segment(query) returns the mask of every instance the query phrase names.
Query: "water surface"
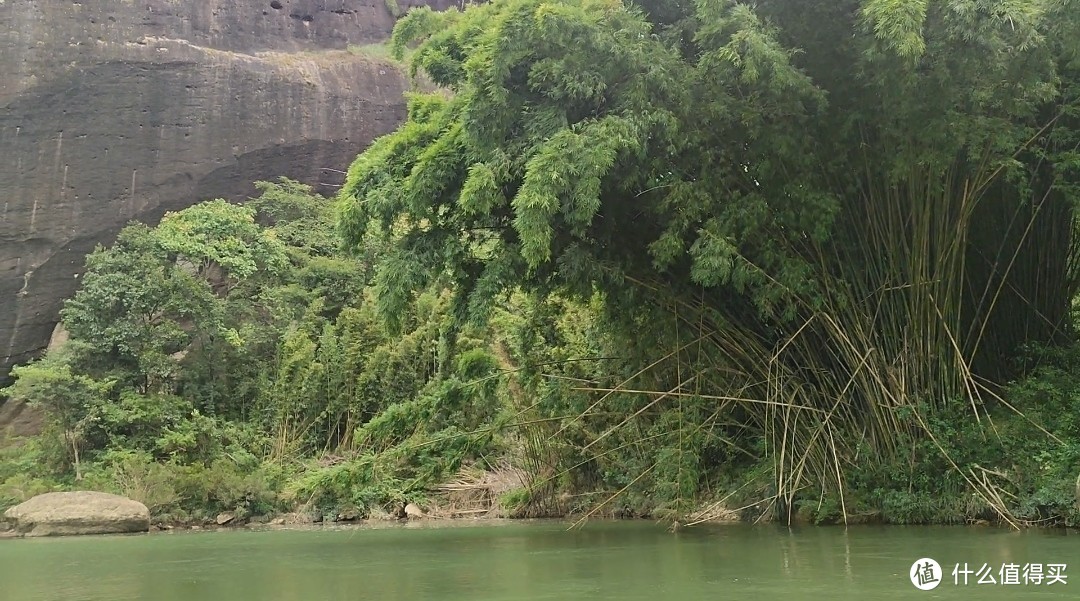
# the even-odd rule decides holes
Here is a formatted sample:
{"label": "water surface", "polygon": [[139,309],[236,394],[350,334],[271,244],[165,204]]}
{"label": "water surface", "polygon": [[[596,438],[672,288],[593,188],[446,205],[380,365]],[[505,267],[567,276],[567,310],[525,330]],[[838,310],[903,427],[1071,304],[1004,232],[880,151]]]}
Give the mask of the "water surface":
{"label": "water surface", "polygon": [[[998,581],[1001,565],[1066,563],[1066,578],[1080,575],[1080,537],[1059,532],[1016,532],[984,528],[872,527],[803,528],[727,526],[669,532],[662,526],[643,522],[591,523],[581,530],[567,531],[567,524],[552,521],[466,527],[415,527],[161,533],[150,535],[0,540],[0,601],[59,600],[258,601],[417,600],[450,601],[699,600],[714,599],[793,600],[812,599],[1080,599],[1080,580],[1063,584],[977,584],[973,574],[966,585],[953,583],[952,567],[966,562],[973,571],[987,564]],[[912,562],[923,557],[932,557],[944,567],[944,582],[932,591],[918,591],[908,578]]]}

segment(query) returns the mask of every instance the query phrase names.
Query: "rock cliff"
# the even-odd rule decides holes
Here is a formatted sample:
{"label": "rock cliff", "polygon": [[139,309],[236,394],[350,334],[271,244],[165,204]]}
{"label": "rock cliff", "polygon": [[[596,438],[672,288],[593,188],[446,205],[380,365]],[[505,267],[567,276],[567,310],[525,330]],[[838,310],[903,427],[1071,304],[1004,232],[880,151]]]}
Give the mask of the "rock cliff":
{"label": "rock cliff", "polygon": [[395,11],[423,3],[441,10],[457,2],[441,0],[0,0],[0,123],[0,321],[0,386],[5,382],[10,366],[34,358],[48,343],[62,300],[75,291],[85,255],[98,243],[109,244],[119,229],[131,219],[154,222],[164,213],[213,197],[241,199],[253,192],[252,181],[284,175],[333,190],[347,164],[374,138],[393,129],[404,116],[402,94],[408,83],[391,64],[347,49],[383,40],[393,26]]}

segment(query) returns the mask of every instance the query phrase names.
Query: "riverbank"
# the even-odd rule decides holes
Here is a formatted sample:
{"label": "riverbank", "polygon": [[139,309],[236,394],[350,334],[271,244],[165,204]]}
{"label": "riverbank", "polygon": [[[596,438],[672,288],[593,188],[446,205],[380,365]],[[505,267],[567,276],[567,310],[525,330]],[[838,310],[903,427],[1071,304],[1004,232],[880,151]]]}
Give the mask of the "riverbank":
{"label": "riverbank", "polygon": [[[487,469],[472,464],[419,490],[391,476],[382,482],[369,480],[348,459],[328,466],[319,460],[285,471],[265,463],[247,467],[219,460],[208,466],[187,466],[128,458],[117,464],[84,463],[84,480],[26,478],[26,474],[39,465],[40,437],[14,449],[0,450],[0,461],[7,453],[11,475],[0,489],[0,511],[43,492],[84,489],[115,493],[144,503],[150,510],[152,527],[158,531],[201,529],[397,523],[408,518],[435,521],[459,520],[478,521],[530,518],[581,519],[646,519],[684,526],[711,523],[780,523],[826,525],[967,525],[1016,528],[1076,526],[1067,511],[1080,511],[1080,491],[1075,476],[1066,481],[1042,476],[1044,485],[1012,503],[1015,514],[1003,513],[969,489],[935,484],[936,488],[899,490],[894,482],[864,483],[862,488],[846,490],[843,498],[833,495],[799,499],[788,507],[778,507],[766,478],[716,491],[713,497],[686,501],[678,512],[649,494],[615,495],[613,491],[586,491],[550,486],[532,494],[525,483],[536,481],[526,471],[510,467],[509,456]],[[1056,505],[1037,505],[1047,494],[1039,490],[1054,491]],[[320,497],[296,493],[306,488],[322,493]],[[1065,485],[1072,509],[1065,504]]]}
{"label": "riverbank", "polygon": [[[262,515],[240,518],[226,514],[215,519],[203,518],[178,519],[167,516],[152,519],[151,531],[191,531],[308,528],[394,527],[408,526],[412,527],[505,524],[539,521],[558,521],[570,524],[584,524],[588,522],[627,522],[646,521],[666,524],[671,530],[722,525],[756,525],[779,524],[793,527],[902,526],[911,525],[890,523],[880,511],[869,511],[829,520],[814,519],[812,512],[804,511],[794,513],[789,522],[775,515],[764,515],[751,511],[740,512],[708,505],[684,517],[658,516],[647,513],[577,512],[545,515],[541,517],[514,517],[508,512],[495,508],[482,512],[471,511],[457,512],[424,511],[422,515],[404,516],[403,510],[400,514],[381,512],[364,517],[342,516],[331,520],[311,513],[297,512]],[[1003,519],[956,519],[919,525],[926,526],[961,526],[1012,529],[1012,523]]]}
{"label": "riverbank", "polygon": [[[473,496],[471,505],[462,502],[460,480],[457,479],[456,496],[448,497],[445,489],[425,497],[424,506],[409,503],[363,510],[353,507],[326,512],[307,507],[295,507],[291,510],[251,514],[240,511],[226,511],[215,514],[206,510],[159,512],[150,517],[150,532],[357,528],[436,527],[509,524],[536,521],[554,521],[577,525],[589,522],[624,522],[646,521],[664,524],[672,530],[719,525],[757,525],[772,524],[796,527],[805,526],[826,527],[911,525],[891,522],[883,511],[857,508],[847,515],[827,515],[816,508],[805,504],[787,516],[763,502],[736,511],[717,502],[700,504],[698,508],[683,515],[624,508],[617,511],[585,510],[550,511],[545,514],[528,516],[525,508],[510,509],[500,504],[499,500],[522,495],[495,495],[490,493]],[[984,517],[949,515],[944,519],[919,525],[950,525],[1010,529],[1028,529],[1039,525],[1012,521],[991,515]],[[17,537],[9,524],[0,519],[0,539]],[[485,482],[506,481],[498,478],[486,478]],[[559,503],[547,503],[548,508],[558,507]]]}

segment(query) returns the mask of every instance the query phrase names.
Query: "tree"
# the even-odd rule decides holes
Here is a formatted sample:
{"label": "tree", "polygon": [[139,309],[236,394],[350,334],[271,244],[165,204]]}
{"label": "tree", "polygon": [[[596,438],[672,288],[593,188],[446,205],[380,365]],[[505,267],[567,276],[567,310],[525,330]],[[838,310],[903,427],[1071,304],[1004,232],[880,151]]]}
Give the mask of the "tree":
{"label": "tree", "polygon": [[42,410],[60,430],[71,453],[76,480],[82,480],[80,450],[85,441],[85,437],[95,410],[105,402],[114,382],[98,381],[84,375],[74,373],[63,357],[54,357],[50,359],[13,368],[14,384],[0,391],[11,398],[25,402],[34,407]]}
{"label": "tree", "polygon": [[133,224],[122,231],[113,247],[107,249],[100,247],[87,257],[87,269],[78,292],[66,302],[61,314],[64,325],[73,338],[86,342],[87,350],[81,358],[90,369],[123,370],[126,378],[133,378],[143,392],[169,384],[174,375],[176,360],[172,357],[187,350],[200,333],[219,327],[220,303],[214,297],[207,282],[190,271],[180,268],[159,242],[157,232],[141,224]]}
{"label": "tree", "polygon": [[169,392],[175,378],[177,363],[196,343],[213,346],[215,340],[234,341],[236,334],[225,326],[226,296],[242,283],[253,289],[257,279],[279,276],[288,263],[286,249],[271,230],[260,227],[255,221],[256,209],[216,200],[198,204],[180,212],[167,214],[155,229],[136,223],[122,230],[113,248],[99,248],[87,258],[87,272],[78,293],[66,303],[61,315],[70,334],[90,344],[96,354],[86,360],[113,367],[124,366],[140,381],[141,392]]}
{"label": "tree", "polygon": [[262,229],[255,222],[256,208],[234,205],[219,199],[200,203],[180,212],[166,214],[155,230],[157,242],[161,249],[177,258],[189,261],[194,265],[197,275],[205,279],[219,279],[213,272],[215,268],[221,270],[223,282],[216,282],[229,289],[239,281],[260,272],[274,273],[284,268],[286,256],[284,245],[270,232]]}

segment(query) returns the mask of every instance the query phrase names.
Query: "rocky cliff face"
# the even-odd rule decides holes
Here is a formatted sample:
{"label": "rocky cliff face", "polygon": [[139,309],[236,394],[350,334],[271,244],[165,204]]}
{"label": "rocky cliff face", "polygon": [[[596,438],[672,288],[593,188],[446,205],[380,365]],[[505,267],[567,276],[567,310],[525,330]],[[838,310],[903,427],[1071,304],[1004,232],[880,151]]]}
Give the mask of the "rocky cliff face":
{"label": "rocky cliff face", "polygon": [[0,0],[0,121],[0,325],[0,385],[12,366],[35,357],[48,343],[62,301],[76,290],[84,256],[98,243],[109,244],[119,229],[132,219],[154,223],[164,213],[213,197],[241,199],[253,192],[252,181],[285,175],[332,190],[346,166],[373,138],[392,130],[405,114],[401,94],[408,84],[392,65],[346,49],[384,39],[395,21],[390,8],[425,4],[441,9],[457,3],[448,0],[53,0]]}

